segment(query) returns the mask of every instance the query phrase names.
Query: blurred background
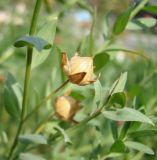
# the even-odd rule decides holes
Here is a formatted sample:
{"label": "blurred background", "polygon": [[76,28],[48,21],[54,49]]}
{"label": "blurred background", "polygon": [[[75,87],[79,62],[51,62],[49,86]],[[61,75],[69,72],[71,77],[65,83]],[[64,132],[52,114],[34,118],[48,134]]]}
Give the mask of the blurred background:
{"label": "blurred background", "polygon": [[[88,55],[86,48],[87,48],[87,39],[90,33],[92,26],[94,31],[94,51],[98,51],[103,45],[107,43],[114,22],[117,16],[130,6],[136,6],[143,0],[88,0],[84,1],[70,0],[43,0],[42,10],[41,10],[38,28],[40,29],[46,21],[50,20],[51,18],[58,17],[56,33],[54,40],[54,46],[48,58],[37,68],[33,69],[31,83],[31,94],[37,99],[30,102],[30,107],[50,90],[61,84],[62,78],[57,74],[57,70],[53,70],[54,66],[60,66],[56,54],[56,46],[62,51],[68,52],[67,53],[70,58],[76,51],[81,51],[80,54],[84,55]],[[126,87],[126,93],[128,100],[128,104],[131,104],[134,98],[136,97],[136,106],[140,108],[144,112],[148,112],[155,122],[157,121],[157,65],[157,22],[156,24],[157,15],[142,10],[132,19],[151,17],[150,21],[141,26],[137,26],[130,24],[128,24],[124,33],[115,37],[113,41],[111,41],[107,48],[126,48],[129,50],[136,51],[139,55],[117,50],[109,53],[110,57],[110,60],[101,71],[101,76],[100,80],[104,90],[108,89],[121,72],[128,71],[128,79]],[[4,138],[7,144],[8,138],[16,131],[11,126],[7,125],[10,122],[15,123],[4,110],[3,94],[4,86],[4,81],[6,72],[11,72],[18,81],[23,85],[25,66],[25,49],[16,49],[13,45],[16,39],[23,35],[28,35],[30,23],[35,3],[35,0],[1,0],[0,3],[0,127],[1,133],[0,144],[3,144]],[[53,154],[51,156],[56,160],[64,159],[66,155],[68,160],[82,160],[91,159],[95,160],[93,153],[100,149],[103,154],[107,153],[109,147],[113,141],[108,124],[108,120],[104,121],[101,119],[91,121],[91,125],[101,126],[103,136],[96,133],[97,131],[90,129],[90,125],[77,132],[83,136],[80,142],[80,138],[75,135],[74,146],[67,148],[61,143],[57,144]],[[124,159],[125,160],[157,160],[157,155],[153,156],[147,155],[141,152],[131,151],[131,154],[118,158],[117,156],[116,160]],[[140,141],[148,145],[156,151],[157,135],[150,136],[152,137],[136,138]],[[90,95],[88,99],[84,100],[83,104],[88,104],[93,97],[89,94],[94,94],[90,91],[83,94]],[[157,5],[157,0],[151,0],[145,5]],[[104,137],[106,140],[104,143],[105,149],[100,146],[100,140]],[[83,130],[90,130],[91,137],[89,139],[89,135],[82,132]],[[3,146],[0,146],[0,154],[4,152]],[[50,109],[51,103],[46,105],[49,111]],[[93,137],[99,139],[97,142],[93,141]],[[89,112],[89,108],[82,111],[87,113]],[[92,12],[95,11],[95,18],[92,17]],[[149,58],[140,57],[141,54]],[[62,123],[63,128],[67,125],[67,124]],[[77,148],[78,154],[75,153]],[[146,128],[149,126],[141,126]],[[49,148],[45,148],[45,150],[49,150]],[[94,20],[94,28],[93,25],[93,18]],[[80,118],[83,113],[80,113]],[[64,154],[58,154],[64,152]],[[38,121],[39,116],[36,120]]]}

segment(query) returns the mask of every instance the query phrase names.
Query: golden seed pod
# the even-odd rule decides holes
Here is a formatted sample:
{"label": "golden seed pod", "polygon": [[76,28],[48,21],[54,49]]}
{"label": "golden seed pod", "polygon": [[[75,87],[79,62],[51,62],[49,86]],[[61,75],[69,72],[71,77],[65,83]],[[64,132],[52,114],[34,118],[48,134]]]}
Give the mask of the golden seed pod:
{"label": "golden seed pod", "polygon": [[81,57],[77,54],[74,55],[74,57],[72,57],[70,61],[68,60],[67,55],[66,53],[62,53],[62,66],[65,73],[68,77],[71,82],[78,85],[82,85],[81,86],[90,84],[94,82],[98,79],[98,76],[95,80],[93,77],[93,58],[91,57]]}
{"label": "golden seed pod", "polygon": [[66,121],[72,121],[75,114],[79,111],[81,107],[78,101],[77,101],[73,98],[69,96],[61,96],[56,99],[54,107],[55,107],[55,112],[58,117]]}

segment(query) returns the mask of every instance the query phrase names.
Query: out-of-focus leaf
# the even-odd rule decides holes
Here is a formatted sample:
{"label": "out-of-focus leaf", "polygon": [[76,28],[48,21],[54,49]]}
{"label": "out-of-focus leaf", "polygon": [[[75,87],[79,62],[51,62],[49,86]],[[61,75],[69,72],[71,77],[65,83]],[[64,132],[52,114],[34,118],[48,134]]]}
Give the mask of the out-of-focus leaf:
{"label": "out-of-focus leaf", "polygon": [[126,103],[126,97],[124,92],[118,92],[116,93],[115,93],[110,97],[109,104],[116,107],[124,107]]}
{"label": "out-of-focus leaf", "polygon": [[110,58],[108,54],[104,52],[100,53],[99,53],[95,55],[93,60],[95,69],[94,68],[95,72],[96,72],[100,70],[106,65],[109,60],[109,58]]}
{"label": "out-of-focus leaf", "polygon": [[26,134],[24,135],[20,135],[19,140],[20,142],[24,143],[28,143],[43,144],[47,144],[47,140],[43,135],[35,134]]}
{"label": "out-of-focus leaf", "polygon": [[22,160],[45,160],[45,159],[39,156],[33,155],[35,154],[27,153],[22,153],[19,155],[19,159]]}
{"label": "out-of-focus leaf", "polygon": [[19,119],[20,115],[20,111],[22,104],[22,89],[19,83],[17,82],[16,81],[13,76],[9,73],[8,73],[6,77],[6,81],[4,89],[4,103],[6,111],[13,117],[17,119]]}
{"label": "out-of-focus leaf", "polygon": [[94,99],[95,103],[100,102],[101,102],[102,96],[102,88],[101,84],[99,80],[97,80],[94,84],[95,90],[95,94]]}
{"label": "out-of-focus leaf", "polygon": [[105,160],[109,158],[114,158],[122,156],[122,153],[109,153],[109,154],[103,157],[102,159]]}
{"label": "out-of-focus leaf", "polygon": [[116,140],[118,139],[118,131],[117,126],[115,121],[111,121],[110,125],[111,127],[112,135],[115,141]]}
{"label": "out-of-focus leaf", "polygon": [[151,17],[147,17],[143,18],[138,18],[138,20],[137,21],[141,23],[143,25],[147,27],[153,27],[157,22],[157,20],[155,18]]}
{"label": "out-of-focus leaf", "polygon": [[72,92],[71,92],[70,96],[76,99],[76,100],[80,100],[80,101],[85,99],[85,96],[80,93],[81,92],[74,91]]}
{"label": "out-of-focus leaf", "polygon": [[121,109],[117,109],[114,111],[103,111],[103,115],[107,118],[117,121],[134,121],[146,123],[153,125],[154,125],[152,121],[145,115],[137,110],[130,108],[126,107]]}
{"label": "out-of-focus leaf", "polygon": [[131,12],[131,11],[130,7],[129,9],[125,10],[123,13],[118,16],[114,24],[113,29],[113,33],[117,35],[123,32],[124,31],[127,24],[129,20]]}
{"label": "out-of-focus leaf", "polygon": [[155,25],[157,22],[157,20],[155,18],[151,17],[146,17],[144,18],[139,18],[133,21],[128,22],[126,29],[131,30],[141,30],[145,27],[149,27],[147,28],[151,27],[155,26]]}
{"label": "out-of-focus leaf", "polygon": [[143,152],[151,155],[154,155],[154,151],[149,147],[145,145],[138,142],[129,141],[125,141],[127,142],[124,142],[127,147],[130,148]]}
{"label": "out-of-focus leaf", "polygon": [[127,79],[127,72],[125,72],[121,74],[119,78],[115,81],[110,90],[110,95],[114,95],[112,94],[119,92],[123,92]]}
{"label": "out-of-focus leaf", "polygon": [[119,139],[123,140],[125,137],[128,131],[131,124],[131,122],[125,122],[121,130],[119,137]]}
{"label": "out-of-focus leaf", "polygon": [[135,137],[133,138],[140,137],[151,136],[155,134],[157,134],[157,129],[152,129],[148,130],[143,130],[133,131],[127,134],[131,137]]}
{"label": "out-of-focus leaf", "polygon": [[14,47],[10,47],[10,48],[6,50],[6,51],[1,54],[0,59],[0,64],[4,63],[4,62],[10,58],[15,52],[15,48]]}
{"label": "out-of-focus leaf", "polygon": [[134,31],[138,30],[142,30],[142,27],[135,23],[131,21],[129,22],[128,23],[126,27],[127,30],[131,30],[133,31],[136,30]]}
{"label": "out-of-focus leaf", "polygon": [[149,12],[153,14],[157,14],[157,6],[144,6],[146,7],[142,8],[142,10]]}
{"label": "out-of-focus leaf", "polygon": [[17,40],[16,41],[14,44],[15,48],[16,46],[17,48],[26,46],[31,47],[35,47],[39,52],[43,49],[49,49],[51,46],[51,44],[50,44],[45,40],[39,37],[35,36],[24,36],[22,37]]}
{"label": "out-of-focus leaf", "polygon": [[116,140],[112,145],[110,151],[111,152],[117,153],[121,153],[125,152],[125,143],[124,145],[123,141],[119,140]]}
{"label": "out-of-focus leaf", "polygon": [[72,144],[72,142],[65,131],[65,130],[58,126],[53,127],[62,134],[64,138],[65,143]]}
{"label": "out-of-focus leaf", "polygon": [[1,131],[0,132],[0,141],[1,143],[6,144],[8,143],[8,137],[5,131],[3,130]]}
{"label": "out-of-focus leaf", "polygon": [[[52,45],[53,45],[53,41],[55,36],[57,21],[57,18],[52,19],[54,20],[49,21],[45,24],[42,27],[37,34],[37,36],[41,37],[42,38],[47,40],[49,44],[50,43]],[[50,53],[51,51],[51,49],[46,50],[42,50],[42,54],[39,54],[38,50],[34,49],[33,53],[32,68],[32,69],[38,66],[42,63],[43,63]]]}

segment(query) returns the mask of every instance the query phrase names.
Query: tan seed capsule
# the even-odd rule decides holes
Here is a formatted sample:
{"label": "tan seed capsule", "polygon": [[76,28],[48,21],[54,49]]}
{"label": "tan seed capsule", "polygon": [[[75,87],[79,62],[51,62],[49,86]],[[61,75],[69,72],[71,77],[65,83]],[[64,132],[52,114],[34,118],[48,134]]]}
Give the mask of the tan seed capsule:
{"label": "tan seed capsule", "polygon": [[79,111],[81,107],[80,106],[78,101],[77,101],[73,98],[69,96],[61,96],[57,98],[55,102],[55,111],[57,116],[62,119],[66,121],[71,121],[76,113],[78,112],[78,109]]}
{"label": "tan seed capsule", "polygon": [[78,85],[87,85],[94,82],[98,79],[98,76],[95,80],[93,77],[93,58],[91,57],[82,57],[77,54],[77,53],[72,57],[70,61],[68,59],[66,53],[62,53],[62,66],[65,73],[68,77],[71,82]]}

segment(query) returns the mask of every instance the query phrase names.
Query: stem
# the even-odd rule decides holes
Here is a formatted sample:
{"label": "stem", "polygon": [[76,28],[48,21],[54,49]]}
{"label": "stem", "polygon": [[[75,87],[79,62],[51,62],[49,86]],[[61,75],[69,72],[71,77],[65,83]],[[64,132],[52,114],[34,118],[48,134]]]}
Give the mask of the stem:
{"label": "stem", "polygon": [[50,115],[43,119],[37,126],[34,130],[34,131],[32,132],[36,134],[41,132],[44,127],[47,123],[48,122],[53,118],[55,114],[50,114]]}
{"label": "stem", "polygon": [[90,30],[89,41],[89,52],[91,56],[93,55],[94,43],[94,30],[96,18],[96,7],[93,14],[93,20],[92,25]]}
{"label": "stem", "polygon": [[139,3],[137,7],[133,10],[130,16],[130,19],[132,19],[143,7],[147,4],[149,0],[142,0],[141,3]]}
{"label": "stem", "polygon": [[[22,124],[24,124],[24,122],[28,120],[35,112],[36,114],[36,112],[42,105],[44,103],[48,100],[51,99],[52,95],[55,93],[56,93],[66,85],[69,81],[70,80],[66,80],[63,84],[53,91],[40,102],[31,113],[26,116],[25,119],[24,118]],[[40,128],[41,130],[45,123],[46,124],[50,119],[51,121],[51,118],[55,115],[51,115],[49,116],[45,119],[39,123],[39,125],[35,128],[34,133],[35,133],[39,132]],[[20,151],[25,149],[26,147],[25,145],[23,148],[16,152],[18,153],[15,153],[15,156],[13,160],[15,160],[19,152]]]}
{"label": "stem", "polygon": [[[73,126],[65,131],[69,134],[74,130],[79,127],[85,124],[94,118],[100,115],[103,108],[102,106],[99,110],[98,110],[92,115],[83,120],[79,123],[74,126]],[[50,137],[49,141],[51,145],[52,142],[53,141],[57,138],[61,137],[62,135],[59,133],[57,133],[51,137]]]}
{"label": "stem", "polygon": [[[104,105],[105,107],[109,102],[112,95],[117,85],[118,85],[119,79],[118,79],[114,87],[113,88],[110,92],[108,96],[107,96],[105,101],[99,109],[97,110],[91,115],[83,120],[79,123],[72,127],[68,129],[67,128],[67,133],[70,133],[75,129],[81,126],[82,125],[86,124],[86,123],[95,118],[101,114],[103,109],[104,109]],[[60,133],[56,133],[56,134],[49,138],[50,145],[52,142],[52,141],[61,136],[61,134]]]}
{"label": "stem", "polygon": [[36,114],[36,110],[37,112],[42,105],[43,104],[52,98],[52,96],[65,86],[69,81],[69,80],[70,79],[66,80],[63,84],[53,91],[48,95],[38,104],[36,106],[33,111],[26,116],[24,120],[23,118],[23,123],[29,119],[35,112]]}
{"label": "stem", "polygon": [[[31,68],[32,57],[33,49],[32,47],[28,47],[27,49],[27,53],[26,68],[25,72],[24,89],[22,105],[22,108],[20,120],[16,135],[9,153],[8,156],[8,160],[10,160],[12,157],[12,155],[18,143],[18,138],[22,130],[23,124],[23,120],[25,116],[26,112],[27,103],[29,87],[30,78]],[[34,35],[36,30],[37,22],[40,9],[42,0],[37,0],[36,3],[32,19],[30,29],[29,35]]]}

